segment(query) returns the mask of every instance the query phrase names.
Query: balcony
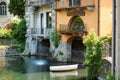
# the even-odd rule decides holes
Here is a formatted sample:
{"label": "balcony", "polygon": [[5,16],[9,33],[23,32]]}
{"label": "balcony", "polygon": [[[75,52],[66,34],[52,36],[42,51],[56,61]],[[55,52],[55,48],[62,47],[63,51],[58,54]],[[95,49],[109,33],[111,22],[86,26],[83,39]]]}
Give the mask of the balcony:
{"label": "balcony", "polygon": [[55,10],[56,9],[57,10],[66,9],[75,8],[82,7],[95,6],[95,0],[62,0],[64,1],[59,0],[55,0],[56,2]]}
{"label": "balcony", "polygon": [[33,6],[37,6],[35,7],[40,6],[41,6],[50,4],[51,0],[31,0],[31,5]]}
{"label": "balcony", "polygon": [[51,29],[47,28],[46,29],[36,28],[28,28],[27,31],[26,37],[27,36],[40,37],[49,38]]}
{"label": "balcony", "polygon": [[64,35],[71,35],[80,36],[87,35],[87,31],[83,28],[78,28],[80,29],[76,28],[78,29],[72,29],[72,28],[67,26],[67,24],[60,24],[59,27],[58,32]]}

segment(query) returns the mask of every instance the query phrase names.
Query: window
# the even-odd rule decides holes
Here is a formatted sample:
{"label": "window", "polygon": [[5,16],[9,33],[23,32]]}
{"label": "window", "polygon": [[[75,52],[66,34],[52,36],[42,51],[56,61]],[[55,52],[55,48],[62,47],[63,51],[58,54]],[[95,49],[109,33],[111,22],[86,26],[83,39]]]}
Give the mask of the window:
{"label": "window", "polygon": [[73,7],[80,6],[80,0],[69,0],[69,6]]}
{"label": "window", "polygon": [[44,32],[44,24],[43,26],[44,20],[44,16],[42,12],[41,15],[41,34],[45,33]]}
{"label": "window", "polygon": [[47,21],[47,28],[51,28],[52,24],[51,12],[47,12],[46,15],[47,20],[46,18]]}
{"label": "window", "polygon": [[1,2],[0,5],[0,15],[2,16],[7,15],[7,10],[6,3],[5,2]]}

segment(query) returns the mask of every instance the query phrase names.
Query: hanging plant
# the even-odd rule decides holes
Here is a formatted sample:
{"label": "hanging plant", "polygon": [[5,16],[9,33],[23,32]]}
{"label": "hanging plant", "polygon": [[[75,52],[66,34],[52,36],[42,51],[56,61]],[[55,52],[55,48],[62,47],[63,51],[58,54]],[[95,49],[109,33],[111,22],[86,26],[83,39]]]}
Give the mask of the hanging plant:
{"label": "hanging plant", "polygon": [[74,20],[74,22],[75,24],[80,26],[83,25],[83,22],[81,18],[80,17],[76,17]]}
{"label": "hanging plant", "polygon": [[51,40],[53,43],[55,48],[57,48],[59,44],[59,41],[61,37],[62,36],[58,34],[56,30],[55,29],[52,33],[51,31]]}

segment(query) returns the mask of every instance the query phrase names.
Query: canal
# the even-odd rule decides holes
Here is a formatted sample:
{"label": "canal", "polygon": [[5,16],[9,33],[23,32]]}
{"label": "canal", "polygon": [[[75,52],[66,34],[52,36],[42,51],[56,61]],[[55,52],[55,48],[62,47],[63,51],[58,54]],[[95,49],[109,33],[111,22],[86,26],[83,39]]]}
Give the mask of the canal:
{"label": "canal", "polygon": [[[78,70],[71,71],[65,72],[53,72],[49,71],[49,66],[52,65],[57,65],[68,64],[72,64],[70,63],[64,63],[49,61],[51,60],[47,59],[31,56],[33,57],[24,57],[20,56],[22,57],[0,57],[0,80],[86,80],[86,73],[87,73],[85,68],[80,64],[79,63],[79,67]],[[44,64],[45,62],[45,66]]]}

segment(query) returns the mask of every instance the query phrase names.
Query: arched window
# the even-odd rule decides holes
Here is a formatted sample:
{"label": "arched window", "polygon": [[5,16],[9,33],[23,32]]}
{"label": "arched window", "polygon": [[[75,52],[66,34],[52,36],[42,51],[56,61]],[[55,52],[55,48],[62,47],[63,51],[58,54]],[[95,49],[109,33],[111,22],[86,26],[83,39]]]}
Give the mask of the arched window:
{"label": "arched window", "polygon": [[5,2],[1,2],[0,5],[0,16],[8,15],[7,14],[7,10],[6,3]]}
{"label": "arched window", "polygon": [[85,30],[84,24],[82,20],[79,16],[75,16],[72,21],[70,25],[70,29],[73,30],[80,32],[84,32]]}

